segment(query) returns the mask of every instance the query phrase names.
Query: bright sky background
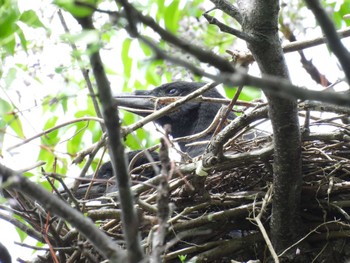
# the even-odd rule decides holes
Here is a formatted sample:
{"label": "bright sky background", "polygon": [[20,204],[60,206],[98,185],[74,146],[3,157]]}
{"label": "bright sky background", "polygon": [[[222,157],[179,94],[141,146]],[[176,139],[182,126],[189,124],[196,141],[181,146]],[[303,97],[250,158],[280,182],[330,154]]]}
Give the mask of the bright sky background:
{"label": "bright sky background", "polygon": [[[32,66],[32,70],[39,73],[42,83],[38,82],[26,72],[18,72],[18,77],[12,85],[17,90],[10,90],[6,92],[14,101],[16,105],[19,105],[21,110],[30,109],[30,111],[22,111],[28,121],[24,123],[27,137],[29,137],[38,133],[43,125],[44,117],[43,119],[40,107],[35,107],[35,103],[40,104],[41,99],[49,93],[54,93],[59,91],[65,83],[61,76],[54,71],[59,65],[66,65],[70,63],[70,47],[62,43],[59,36],[64,33],[56,13],[56,9],[49,4],[49,1],[35,1],[19,0],[19,6],[21,10],[33,9],[37,10],[45,4],[45,16],[42,17],[44,24],[48,24],[54,31],[48,40],[44,30],[27,28],[25,30],[27,38],[31,38],[44,43],[44,48],[42,53],[34,54],[28,56],[23,52],[18,52],[13,59],[7,60],[5,65],[1,65],[4,69],[9,67],[20,61],[24,61]],[[306,58],[312,59],[317,68],[332,82],[344,76],[339,69],[337,61],[333,56],[329,56],[329,53],[325,45],[323,45],[305,50]],[[40,141],[30,143],[11,152],[3,151],[4,156],[0,161],[13,169],[20,169],[34,164],[37,160]],[[11,225],[0,219],[0,241],[7,246],[11,253],[14,263],[18,255],[23,259],[31,259],[32,250],[13,245],[14,240],[20,242],[17,233]],[[305,86],[309,88],[316,88],[315,84],[305,72],[302,67],[299,61],[299,55],[296,53],[291,53],[286,55],[291,77],[294,83],[301,86]],[[105,51],[102,53],[104,61],[109,67],[119,69],[122,65],[115,65],[112,54],[119,54],[121,49],[121,41],[115,37],[111,43],[113,50]],[[307,35],[310,39],[321,35],[321,31],[312,29],[314,23],[310,21],[310,25],[303,25],[310,28]],[[7,148],[18,142],[15,138],[7,135],[3,149]],[[114,89],[118,91],[118,83],[121,83],[122,74],[110,80]],[[77,174],[77,168],[71,165],[68,172],[72,175]],[[256,65],[251,68],[251,73],[257,75],[258,71]],[[1,88],[4,84],[0,80],[0,97],[5,96]],[[65,17],[70,25],[75,25],[67,15]],[[241,42],[239,47],[246,50],[245,43]],[[60,123],[72,118],[68,116],[58,122]],[[343,42],[350,47],[350,38]],[[77,70],[77,74],[81,74],[77,68],[73,70]],[[137,51],[133,56],[138,57]],[[29,243],[27,238],[24,243]],[[75,31],[74,26],[70,30]],[[29,242],[35,246],[35,242]],[[53,19],[48,21],[48,17]],[[78,26],[75,30],[79,31]]]}

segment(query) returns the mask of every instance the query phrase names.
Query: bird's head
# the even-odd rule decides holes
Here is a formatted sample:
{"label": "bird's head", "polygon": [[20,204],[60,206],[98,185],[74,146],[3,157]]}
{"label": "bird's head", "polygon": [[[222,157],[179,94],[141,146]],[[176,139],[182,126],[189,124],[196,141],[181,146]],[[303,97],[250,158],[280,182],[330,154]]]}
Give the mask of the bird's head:
{"label": "bird's head", "polygon": [[[153,112],[155,109],[159,109],[173,102],[172,97],[181,97],[186,96],[203,86],[206,83],[189,82],[180,81],[176,82],[164,84],[151,90],[138,90],[130,94],[125,94],[116,96],[116,99],[118,106],[125,107],[128,111],[133,112],[141,116],[146,116]],[[219,104],[215,104],[203,102],[187,102],[177,109],[159,118],[155,122],[163,126],[166,124],[170,124],[175,132],[176,133],[176,129],[179,124],[185,124],[189,123],[191,127],[197,118],[201,110],[206,112],[205,116],[210,122],[214,117],[221,106]],[[215,88],[204,93],[202,96],[214,98],[223,98]],[[179,137],[183,135],[176,136],[177,134],[173,134],[174,137]],[[166,98],[160,101],[159,98]]]}
{"label": "bird's head", "polygon": [[[128,111],[133,112],[141,116],[147,116],[155,110],[163,107],[174,101],[172,97],[182,97],[188,95],[205,85],[205,83],[189,82],[178,81],[176,82],[164,84],[151,90],[138,90],[131,94],[118,96],[116,98],[118,106],[125,107]],[[221,106],[220,104],[200,101],[189,101],[180,106],[179,108],[158,118],[155,122],[163,127],[164,125],[169,124],[171,125],[171,135],[175,138],[192,135],[204,130],[211,124],[215,117]],[[216,89],[212,89],[203,93],[203,97],[218,98],[223,98]],[[210,138],[212,133],[209,133],[204,139],[206,140]],[[184,145],[179,144],[182,150],[186,150]],[[231,118],[235,117],[233,113]],[[160,98],[166,98],[161,100]]]}

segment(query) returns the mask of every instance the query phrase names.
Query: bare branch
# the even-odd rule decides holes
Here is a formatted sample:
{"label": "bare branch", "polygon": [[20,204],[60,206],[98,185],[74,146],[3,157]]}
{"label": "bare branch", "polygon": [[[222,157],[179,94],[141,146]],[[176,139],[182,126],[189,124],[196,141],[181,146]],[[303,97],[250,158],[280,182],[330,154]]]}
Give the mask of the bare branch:
{"label": "bare branch", "polygon": [[[88,90],[92,100],[96,114],[101,120],[102,116],[92,85],[89,76],[88,71],[80,66],[80,70],[82,74],[87,85]],[[69,34],[70,32],[63,15],[61,10],[58,10],[58,15],[65,32],[65,33]],[[72,50],[76,52],[78,49],[76,45],[72,42],[70,40],[70,43]],[[80,65],[82,64],[82,60],[80,56],[77,56],[76,58]],[[105,128],[102,122],[101,124],[101,128],[105,133]]]}
{"label": "bare branch", "polygon": [[[204,158],[204,163],[211,163],[209,164],[217,163],[223,155],[223,147],[224,143],[228,141],[231,138],[240,130],[244,127],[253,122],[259,119],[268,118],[268,107],[265,106],[261,108],[240,116],[236,118],[219,133],[217,134],[209,144],[205,156],[209,156]],[[213,158],[215,158],[215,163],[213,159]]]}
{"label": "bare branch", "polygon": [[193,45],[189,45],[188,41],[182,39],[178,37],[166,30],[159,26],[153,18],[144,15],[136,9],[126,0],[118,0],[123,6],[125,10],[129,25],[129,31],[133,37],[138,37],[139,33],[137,32],[136,25],[137,22],[140,22],[148,26],[161,36],[162,39],[176,46],[182,50],[192,55],[202,62],[207,63],[214,66],[223,72],[234,72],[235,70],[229,61],[217,55],[198,46]]}
{"label": "bare branch", "polygon": [[[332,84],[332,83],[328,81],[325,75],[321,74],[314,64],[313,64],[312,60],[308,60],[302,50],[299,50],[298,52],[300,56],[300,60],[303,66],[306,71],[311,77],[315,82],[323,86],[323,87],[327,87]],[[296,42],[297,40],[289,25],[284,23],[283,21],[280,21],[280,31],[284,34],[285,38],[291,42]]]}
{"label": "bare branch", "polygon": [[54,127],[46,130],[34,136],[27,139],[26,139],[20,143],[19,143],[8,148],[7,147],[7,151],[10,151],[29,142],[33,140],[49,133],[56,130],[74,123],[84,121],[97,121],[101,123],[105,122],[101,119],[96,117],[83,117],[81,118],[80,118],[73,120],[57,125]]}
{"label": "bare branch", "polygon": [[[297,51],[317,46],[318,45],[325,44],[327,40],[325,36],[320,36],[322,37],[317,37],[312,39],[306,40],[295,41],[295,42],[285,44],[282,48],[284,53],[288,53]],[[249,52],[243,55],[239,53],[239,57],[240,61],[251,63],[254,61],[253,55]],[[350,28],[346,28],[344,29],[336,31],[340,38],[345,38],[350,36]],[[235,52],[231,51],[227,51],[230,55],[234,54],[235,56]]]}
{"label": "bare branch", "polygon": [[0,164],[0,176],[2,177],[3,183],[7,185],[5,188],[17,190],[25,194],[33,200],[38,202],[48,211],[66,220],[79,230],[81,234],[85,236],[104,256],[114,262],[123,262],[125,259],[125,251],[117,247],[115,243],[106,235],[95,226],[91,221],[86,219],[83,214],[79,212],[60,199],[36,184],[31,182],[21,174],[18,174],[14,171]]}
{"label": "bare branch", "polygon": [[320,3],[319,0],[305,0],[308,7],[313,12],[325,35],[327,39],[330,48],[338,59],[342,67],[347,78],[348,83],[350,83],[350,54],[346,47],[342,43],[340,40],[333,23]]}
{"label": "bare branch", "polygon": [[228,26],[225,24],[224,24],[212,16],[206,13],[204,13],[203,16],[205,17],[209,24],[215,25],[223,32],[230,34],[248,42],[250,42],[254,40],[253,36],[250,35],[241,31]]}
{"label": "bare branch", "polygon": [[171,169],[171,165],[168,153],[168,147],[169,143],[168,134],[168,129],[166,129],[164,138],[161,139],[160,153],[159,154],[160,159],[162,168],[161,171],[161,177],[158,188],[157,195],[157,208],[158,226],[156,230],[153,234],[152,247],[152,254],[150,260],[151,263],[157,263],[162,261],[161,257],[165,250],[165,240],[168,228],[168,221],[170,214],[170,209],[169,204],[170,200],[169,191],[169,183]]}
{"label": "bare branch", "polygon": [[[296,41],[292,43],[289,43],[284,46],[283,45],[283,50],[285,53],[297,51],[303,49],[310,48],[321,44],[325,44],[327,41],[327,37],[323,36],[308,40]],[[340,38],[350,37],[350,28],[344,28],[346,29],[338,30],[337,33]]]}
{"label": "bare branch", "polygon": [[[139,262],[143,260],[143,251],[140,242],[140,237],[138,229],[139,224],[136,212],[134,208],[134,203],[133,196],[130,189],[130,179],[124,153],[124,147],[122,143],[121,129],[118,115],[115,108],[115,103],[112,98],[110,84],[107,78],[99,52],[95,51],[90,56],[90,61],[96,81],[100,100],[103,112],[102,111],[108,136],[110,157],[113,169],[117,179],[117,184],[119,191],[119,195],[122,211],[123,209],[122,218],[123,226],[129,260],[132,262]],[[83,28],[84,29],[94,29],[91,18],[87,18],[77,19]]]}
{"label": "bare branch", "polygon": [[216,8],[221,10],[232,17],[233,18],[240,24],[242,24],[242,17],[237,7],[235,6],[230,2],[226,0],[211,0],[212,3],[216,5],[215,6]]}

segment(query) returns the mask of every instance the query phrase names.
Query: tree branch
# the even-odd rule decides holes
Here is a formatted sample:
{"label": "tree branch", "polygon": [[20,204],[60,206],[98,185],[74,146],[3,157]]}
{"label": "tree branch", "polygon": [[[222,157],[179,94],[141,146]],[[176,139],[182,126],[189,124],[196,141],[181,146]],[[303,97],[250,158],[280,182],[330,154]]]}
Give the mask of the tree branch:
{"label": "tree branch", "polygon": [[[99,52],[94,51],[90,56],[90,61],[96,81],[104,119],[108,137],[108,144],[111,163],[117,179],[117,184],[119,191],[119,195],[122,211],[122,219],[128,255],[130,262],[139,262],[143,260],[143,251],[141,247],[138,226],[139,225],[136,212],[134,208],[134,203],[133,196],[130,189],[130,179],[124,154],[124,147],[122,143],[121,129],[119,119],[112,96],[110,85],[105,72]],[[90,17],[82,19],[77,19],[83,29],[90,30],[94,28]]]}
{"label": "tree branch", "polygon": [[250,42],[254,40],[253,36],[250,35],[241,31],[228,26],[225,24],[224,24],[212,16],[206,13],[204,13],[203,16],[205,17],[209,24],[215,25],[223,32],[230,34],[248,42]]}
{"label": "tree branch", "polygon": [[348,50],[344,46],[340,40],[338,35],[332,22],[318,0],[305,0],[308,7],[314,14],[320,26],[328,41],[328,45],[339,61],[342,66],[348,82],[350,85],[350,54]]}
{"label": "tree branch", "polygon": [[125,259],[125,251],[117,247],[117,245],[106,235],[101,231],[89,220],[82,214],[57,197],[53,195],[40,186],[37,185],[31,182],[21,174],[18,174],[14,171],[0,164],[0,175],[2,178],[3,186],[6,185],[4,189],[13,189],[25,194],[33,200],[38,202],[48,211],[66,220],[80,231],[80,233],[86,237],[104,256],[114,262],[123,262]]}
{"label": "tree branch", "polygon": [[[80,56],[77,56],[76,58],[80,66],[80,70],[87,85],[89,92],[97,117],[101,119],[103,117],[102,116],[94,91],[90,80],[89,75],[87,70],[82,68],[82,60]],[[66,34],[70,34],[70,32],[63,15],[61,10],[58,10],[58,15],[62,25]],[[74,43],[70,41],[71,49],[72,47],[73,52],[77,52],[78,48],[77,47]],[[101,128],[105,133],[105,128],[102,122],[101,124]]]}
{"label": "tree branch", "polygon": [[[327,87],[333,83],[329,82],[325,75],[321,74],[314,64],[313,65],[312,60],[308,60],[305,55],[303,51],[304,50],[299,50],[300,60],[303,66],[306,71],[311,77],[315,82],[323,86],[323,87]],[[280,30],[288,41],[292,42],[296,42],[297,40],[289,25],[286,24],[282,21],[280,21]]]}
{"label": "tree branch", "polygon": [[129,25],[129,30],[134,29],[130,32],[133,37],[138,37],[139,34],[136,29],[136,23],[140,22],[148,26],[153,29],[156,33],[160,35],[162,39],[175,46],[176,46],[185,52],[190,54],[197,58],[199,61],[213,65],[221,71],[224,72],[234,72],[235,68],[231,64],[229,61],[217,55],[210,51],[205,50],[198,46],[193,45],[189,45],[187,41],[180,38],[159,26],[153,18],[144,15],[135,8],[126,0],[118,0],[123,6],[125,10]]}
{"label": "tree branch", "polygon": [[[323,36],[308,40],[296,41],[292,43],[289,43],[283,46],[283,51],[286,53],[297,51],[303,49],[310,48],[321,44],[325,44],[327,42],[327,38],[326,36]],[[350,28],[346,28],[341,30],[336,31],[337,35],[341,38],[349,37],[350,35]]]}
{"label": "tree branch", "polygon": [[242,17],[237,7],[233,5],[232,4],[232,3],[226,0],[211,0],[211,1],[215,6],[216,8],[221,10],[233,18],[240,24],[242,24]]}
{"label": "tree branch", "polygon": [[49,133],[56,130],[74,123],[84,121],[95,121],[99,122],[103,124],[103,119],[102,119],[95,117],[84,117],[76,119],[57,125],[54,127],[46,130],[31,137],[27,139],[26,139],[20,143],[17,144],[9,147],[8,149],[7,147],[7,151],[10,151],[27,143],[33,140]]}
{"label": "tree branch", "polygon": [[[284,249],[298,239],[302,228],[299,214],[302,178],[301,153],[301,137],[298,118],[297,103],[296,99],[288,99],[281,94],[272,90],[268,91],[264,90],[269,102],[269,115],[272,124],[274,139],[273,185],[274,193],[272,204],[271,229],[271,237],[274,248],[277,253]],[[278,23],[279,1],[271,0],[254,0],[250,1],[238,0],[237,3],[243,17],[243,31],[255,35],[255,41],[248,43],[248,47],[252,53],[263,75],[274,75],[289,81],[289,73],[285,61],[278,33]]]}

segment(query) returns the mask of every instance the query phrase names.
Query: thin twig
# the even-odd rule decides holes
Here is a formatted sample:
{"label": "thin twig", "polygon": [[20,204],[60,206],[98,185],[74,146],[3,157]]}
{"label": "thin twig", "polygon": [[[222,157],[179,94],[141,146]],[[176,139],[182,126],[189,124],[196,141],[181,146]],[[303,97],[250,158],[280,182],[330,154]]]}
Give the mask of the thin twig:
{"label": "thin twig", "polygon": [[263,199],[262,205],[260,209],[260,211],[258,215],[253,217],[253,219],[257,224],[258,228],[259,228],[262,235],[270,252],[275,263],[279,263],[279,259],[277,254],[273,247],[272,243],[268,235],[266,230],[261,221],[261,218],[263,214],[266,210],[268,204],[271,203],[273,189],[272,185],[271,185],[266,193],[264,198]]}
{"label": "thin twig", "polygon": [[46,130],[40,133],[21,142],[6,149],[8,151],[10,151],[29,142],[33,140],[49,133],[56,130],[74,123],[84,121],[96,121],[101,123],[105,122],[101,119],[96,117],[83,117],[81,118],[80,118],[73,120],[57,125],[54,127]]}
{"label": "thin twig", "polygon": [[347,78],[348,83],[350,83],[350,53],[340,40],[335,28],[334,24],[331,20],[327,13],[321,5],[319,0],[305,0],[308,7],[313,13],[327,39],[328,44],[330,48],[338,59]]}
{"label": "thin twig", "polygon": [[[98,118],[102,119],[102,115],[96,98],[95,93],[93,89],[92,84],[89,77],[88,70],[84,69],[81,65],[83,64],[80,56],[76,56],[77,61],[80,66],[80,70],[82,74],[87,85],[88,90],[93,103],[96,114]],[[58,15],[62,25],[66,34],[70,34],[70,32],[63,15],[61,10],[58,10]],[[78,53],[78,49],[74,42],[69,41],[73,51]],[[105,128],[102,122],[101,124],[101,128],[105,133]]]}

